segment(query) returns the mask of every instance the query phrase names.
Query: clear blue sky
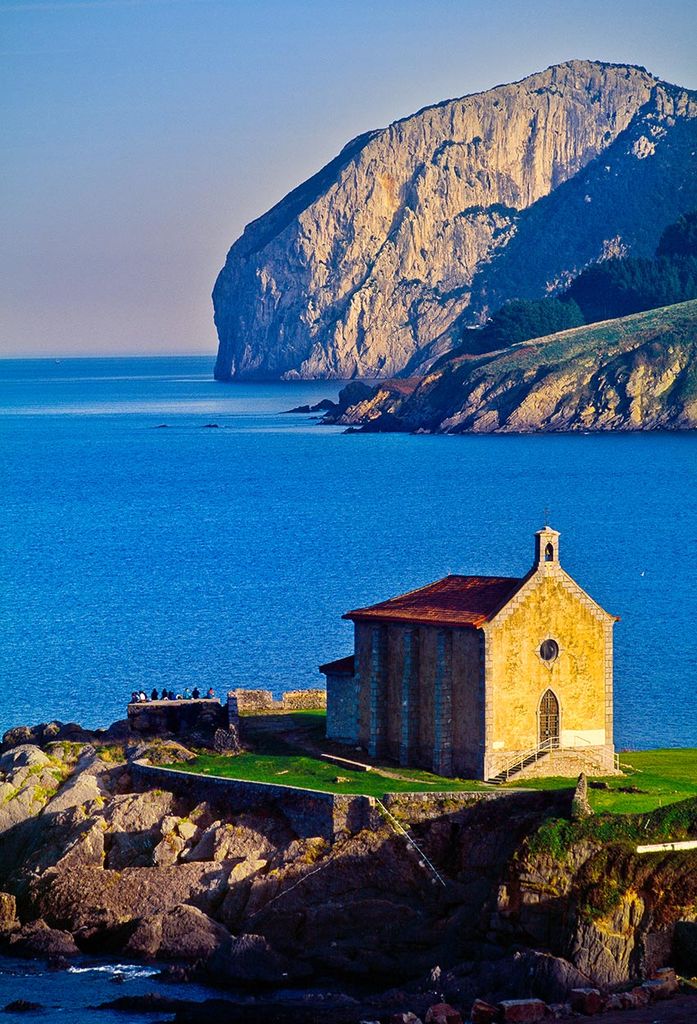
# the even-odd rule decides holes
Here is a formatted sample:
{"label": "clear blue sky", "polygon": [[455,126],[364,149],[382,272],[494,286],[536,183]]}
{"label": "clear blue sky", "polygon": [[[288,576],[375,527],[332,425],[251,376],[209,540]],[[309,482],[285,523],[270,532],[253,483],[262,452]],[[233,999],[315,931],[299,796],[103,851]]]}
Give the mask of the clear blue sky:
{"label": "clear blue sky", "polygon": [[343,0],[0,0],[0,99],[4,129],[0,288],[0,354],[15,355],[215,351],[210,292],[227,250],[244,226],[334,155],[349,138],[442,99],[484,89],[574,57],[643,64],[660,77],[697,89],[697,15],[692,0],[588,0],[584,2],[531,0]]}

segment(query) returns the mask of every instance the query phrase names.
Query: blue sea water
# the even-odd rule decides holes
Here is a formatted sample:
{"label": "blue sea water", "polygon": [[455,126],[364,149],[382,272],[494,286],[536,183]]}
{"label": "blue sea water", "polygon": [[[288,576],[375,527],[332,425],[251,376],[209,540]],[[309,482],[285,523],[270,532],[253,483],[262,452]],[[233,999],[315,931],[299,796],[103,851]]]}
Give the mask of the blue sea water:
{"label": "blue sea water", "polygon": [[622,617],[616,628],[616,742],[621,747],[697,745],[697,645],[695,585],[697,436],[690,434],[467,436],[345,435],[340,428],[321,428],[307,415],[284,415],[282,410],[337,395],[337,383],[214,383],[210,358],[168,358],[10,361],[0,362],[0,614],[0,728],[56,718],[97,726],[121,717],[132,689],[159,687],[265,687],[274,691],[322,684],[317,664],[351,651],[351,627],[340,619],[343,611],[426,583],[448,572],[521,575],[531,566],[533,535],[549,507],[551,524],[561,532],[561,562],[605,608]]}
{"label": "blue sea water", "polygon": [[[101,1024],[138,1024],[172,1018],[171,1014],[160,1011],[148,1013],[110,1009],[95,1011],[95,1006],[121,998],[154,993],[167,998],[200,1002],[209,998],[221,999],[221,992],[193,983],[163,981],[158,977],[159,969],[142,964],[125,963],[115,960],[91,960],[84,957],[66,970],[48,970],[44,963],[0,956],[0,1011],[3,1021],[9,1024],[39,1019],[46,1024],[85,1024],[89,1021],[97,1021]],[[2,1010],[18,1000],[30,1001],[42,1008],[35,1012]]]}

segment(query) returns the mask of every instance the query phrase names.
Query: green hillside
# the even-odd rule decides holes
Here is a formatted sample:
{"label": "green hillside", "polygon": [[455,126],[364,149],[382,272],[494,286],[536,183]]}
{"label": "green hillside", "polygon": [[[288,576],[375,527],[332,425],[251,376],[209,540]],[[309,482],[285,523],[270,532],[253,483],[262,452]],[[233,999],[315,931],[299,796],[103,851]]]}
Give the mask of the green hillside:
{"label": "green hillside", "polygon": [[395,429],[440,432],[506,432],[683,429],[697,428],[697,299],[682,303],[572,329],[482,355],[455,355],[443,358],[411,394],[400,400],[378,387],[372,399],[349,411],[345,422],[369,424],[369,429]]}

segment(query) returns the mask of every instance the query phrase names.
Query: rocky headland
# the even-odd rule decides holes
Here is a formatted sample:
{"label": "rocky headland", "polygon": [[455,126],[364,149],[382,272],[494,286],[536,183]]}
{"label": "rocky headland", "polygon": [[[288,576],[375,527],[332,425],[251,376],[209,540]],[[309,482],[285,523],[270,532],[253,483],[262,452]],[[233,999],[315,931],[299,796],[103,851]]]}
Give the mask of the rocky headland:
{"label": "rocky headland", "polygon": [[324,423],[338,423],[368,431],[404,431],[437,433],[638,430],[681,430],[697,428],[697,301],[692,301],[569,330],[480,355],[455,354],[444,356],[421,378],[396,378],[370,387],[357,382],[340,395],[339,403],[325,414]]}
{"label": "rocky headland", "polygon": [[455,346],[463,328],[479,324],[511,298],[537,298],[556,293],[586,265],[615,256],[652,254],[664,228],[681,213],[697,206],[697,100],[694,93],[657,79],[644,68],[576,60],[555,66],[521,81],[441,103],[352,140],[335,159],[248,227],[230,250],[213,292],[219,347],[215,375],[220,380],[248,377],[379,377],[424,372],[438,356]]}
{"label": "rocky headland", "polygon": [[495,1008],[488,1020],[539,1019],[502,1016],[501,1000],[532,997],[568,1016],[571,990],[598,989],[599,1005],[636,1007],[676,986],[655,971],[675,962],[686,972],[697,974],[697,851],[638,857],[636,837],[677,838],[697,835],[697,800],[688,800],[649,815],[591,817],[572,809],[570,793],[509,793],[449,810],[445,802],[433,816],[405,822],[446,883],[438,886],[409,846],[387,821],[331,839],[299,833],[285,814],[282,799],[233,814],[224,803],[142,785],[134,763],[184,761],[191,754],[172,738],[149,740],[130,734],[126,722],[98,734],[53,723],[32,729],[11,730],[4,738],[0,765],[0,933],[6,953],[51,958],[60,965],[82,953],[110,953],[157,962],[178,977],[200,978],[237,992],[237,1012],[227,1000],[218,1017],[180,1006],[180,1020],[388,1021],[408,1011],[437,1024],[436,1004],[455,1006],[451,1020],[465,1019],[477,998]]}

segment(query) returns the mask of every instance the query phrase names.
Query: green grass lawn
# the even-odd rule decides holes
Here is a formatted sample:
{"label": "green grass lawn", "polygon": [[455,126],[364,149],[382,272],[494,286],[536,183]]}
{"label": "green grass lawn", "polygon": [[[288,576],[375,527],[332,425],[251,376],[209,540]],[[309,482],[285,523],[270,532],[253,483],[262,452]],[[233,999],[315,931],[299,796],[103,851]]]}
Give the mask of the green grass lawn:
{"label": "green grass lawn", "polygon": [[365,772],[352,771],[318,758],[294,754],[274,754],[246,753],[235,757],[201,754],[193,762],[172,764],[168,767],[206,775],[277,784],[337,793],[370,795],[380,797],[389,792],[419,792],[474,791],[485,787],[475,781],[444,778],[414,769],[400,769],[399,774],[404,778],[390,778],[375,771]]}
{"label": "green grass lawn", "polygon": [[[380,796],[392,792],[423,792],[474,791],[491,788],[478,781],[446,778],[416,769],[377,765],[373,771],[361,772],[323,760],[317,754],[322,750],[351,758],[351,752],[325,741],[326,711],[313,710],[271,715],[267,714],[244,716],[244,737],[253,751],[233,757],[201,753],[192,762],[172,764],[173,768],[206,775],[278,784],[328,792]],[[589,789],[590,802],[595,811],[619,814],[641,814],[697,795],[697,749],[659,749],[620,754],[620,760],[625,776],[603,778],[609,789]],[[503,788],[550,789],[568,788],[576,783],[576,778],[522,779]],[[638,788],[641,793],[622,793],[619,788],[631,786]]]}
{"label": "green grass lawn", "polygon": [[[637,814],[649,812],[664,806],[697,796],[697,748],[678,748],[628,752],[620,754],[620,764],[625,773],[624,777],[607,777],[602,780],[608,784],[609,790],[589,788],[589,796],[592,808],[598,813]],[[523,780],[509,785],[516,788],[555,789],[570,786],[569,778],[547,778],[534,780]],[[634,786],[643,793],[625,793],[618,791],[623,787]]]}
{"label": "green grass lawn", "polygon": [[[470,780],[453,780],[416,769],[391,767],[384,770],[401,776],[397,779],[381,773],[380,766],[370,772],[356,771],[313,756],[314,749],[350,758],[352,753],[325,741],[326,711],[314,710],[271,715],[252,715],[244,717],[244,737],[253,750],[234,757],[200,753],[193,762],[172,764],[168,767],[206,775],[277,784],[337,793],[380,796],[392,792],[474,791],[484,788],[481,783]],[[302,749],[309,746],[312,752]]]}

